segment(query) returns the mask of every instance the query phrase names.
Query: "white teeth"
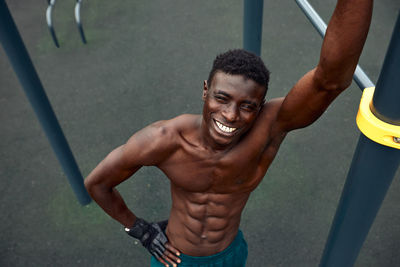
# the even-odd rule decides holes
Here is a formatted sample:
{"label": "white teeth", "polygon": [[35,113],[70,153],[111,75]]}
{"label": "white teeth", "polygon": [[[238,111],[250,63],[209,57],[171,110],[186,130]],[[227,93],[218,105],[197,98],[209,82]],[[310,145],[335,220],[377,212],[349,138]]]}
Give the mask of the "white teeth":
{"label": "white teeth", "polygon": [[217,121],[215,121],[219,129],[225,132],[230,133],[236,130],[238,128],[231,128],[224,125]]}

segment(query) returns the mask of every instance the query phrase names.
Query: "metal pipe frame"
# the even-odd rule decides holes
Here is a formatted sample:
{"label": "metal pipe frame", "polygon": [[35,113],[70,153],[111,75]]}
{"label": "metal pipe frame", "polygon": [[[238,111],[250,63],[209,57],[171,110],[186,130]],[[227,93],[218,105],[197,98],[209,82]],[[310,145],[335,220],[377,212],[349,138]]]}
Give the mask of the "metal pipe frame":
{"label": "metal pipe frame", "polygon": [[79,31],[82,42],[85,44],[87,43],[83,29],[80,16],[80,9],[82,1],[83,0],[77,0],[76,2],[74,12],[75,10],[75,20],[77,24],[78,29]]}
{"label": "metal pipe frame", "polygon": [[[55,4],[56,0],[48,0],[48,6],[46,10],[46,19],[49,30],[53,41],[57,48],[59,48],[60,47],[54,28],[52,20],[52,13],[55,6]],[[83,29],[82,23],[81,22],[80,9],[82,4],[82,0],[76,0],[76,2],[74,10],[74,16],[81,39],[84,44],[88,43],[87,42]]]}
{"label": "metal pipe frame", "polygon": [[46,12],[46,19],[49,30],[53,41],[57,48],[61,47],[60,46],[52,23],[52,12],[54,8],[56,0],[48,0],[48,6]]}
{"label": "metal pipe frame", "polygon": [[[361,134],[358,143],[346,181],[324,250],[320,264],[321,267],[346,267],[353,266],[388,190],[400,163],[400,149],[382,145]],[[400,78],[399,74],[400,64],[400,12],[399,12],[390,43],[370,106],[371,111],[377,119],[395,126],[400,126],[400,107],[399,103],[400,95]],[[393,142],[398,143],[400,139],[400,130],[393,138]]]}
{"label": "metal pipe frame", "polygon": [[69,146],[45,92],[43,86],[31,60],[13,19],[10,13],[7,5],[4,0],[0,0],[0,41],[21,84],[36,114],[41,125],[44,130],[55,153],[64,171],[79,202],[83,205],[90,203],[91,199],[84,186],[82,176]]}
{"label": "metal pipe frame", "polygon": [[248,51],[252,52],[259,56],[260,56],[261,52],[262,28],[263,18],[263,0],[244,0],[244,8],[243,31],[243,48]]}

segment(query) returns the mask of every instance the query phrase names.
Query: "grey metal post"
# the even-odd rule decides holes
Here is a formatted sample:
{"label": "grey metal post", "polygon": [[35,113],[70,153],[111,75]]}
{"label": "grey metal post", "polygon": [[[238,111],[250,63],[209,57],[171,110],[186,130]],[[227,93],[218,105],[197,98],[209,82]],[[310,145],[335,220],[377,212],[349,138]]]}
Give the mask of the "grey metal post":
{"label": "grey metal post", "polygon": [[91,199],[86,190],[83,184],[83,179],[69,146],[55,115],[31,60],[7,6],[4,0],[0,0],[0,40],[6,53],[23,88],[45,132],[56,155],[61,164],[80,203],[83,205],[90,203]]}
{"label": "grey metal post", "polygon": [[243,48],[248,51],[255,53],[256,55],[260,56],[261,52],[262,25],[263,21],[263,0],[244,0],[244,17],[243,22],[244,20],[243,27]]}
{"label": "grey metal post", "polygon": [[[353,266],[390,185],[399,166],[400,160],[400,149],[385,146],[368,139],[365,135],[361,134],[346,181],[331,229],[320,264],[321,267],[344,267]],[[393,125],[400,126],[400,77],[399,73],[400,67],[400,11],[397,20],[389,47],[374,94],[371,111],[381,120]]]}

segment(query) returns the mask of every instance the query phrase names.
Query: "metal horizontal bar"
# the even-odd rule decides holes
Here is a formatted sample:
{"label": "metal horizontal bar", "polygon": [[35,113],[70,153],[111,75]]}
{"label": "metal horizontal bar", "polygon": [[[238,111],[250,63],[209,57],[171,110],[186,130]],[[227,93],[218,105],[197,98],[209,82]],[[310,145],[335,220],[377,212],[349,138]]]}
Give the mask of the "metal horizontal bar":
{"label": "metal horizontal bar", "polygon": [[84,186],[83,179],[74,157],[55,114],[38,75],[13,19],[10,13],[7,5],[4,0],[0,0],[0,41],[11,64],[39,121],[46,134],[53,149],[69,181],[71,186],[77,197],[79,202],[83,205],[90,203],[91,199]]}

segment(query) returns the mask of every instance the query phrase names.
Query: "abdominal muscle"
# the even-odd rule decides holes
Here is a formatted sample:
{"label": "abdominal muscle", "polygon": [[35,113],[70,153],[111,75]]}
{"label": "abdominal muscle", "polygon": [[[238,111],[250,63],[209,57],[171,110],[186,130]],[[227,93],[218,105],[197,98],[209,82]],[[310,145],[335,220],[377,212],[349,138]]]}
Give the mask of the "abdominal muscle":
{"label": "abdominal muscle", "polygon": [[207,256],[215,254],[224,250],[234,239],[237,234],[240,222],[241,213],[246,203],[249,196],[249,192],[222,194],[210,192],[188,192],[172,184],[171,186],[172,202],[171,212],[166,233],[170,243],[181,252],[187,255],[194,256]]}

